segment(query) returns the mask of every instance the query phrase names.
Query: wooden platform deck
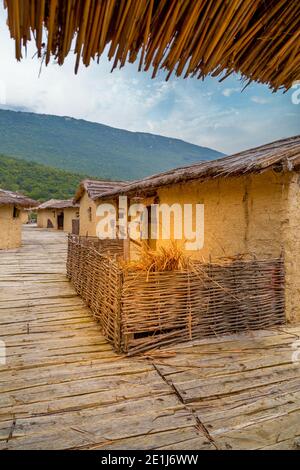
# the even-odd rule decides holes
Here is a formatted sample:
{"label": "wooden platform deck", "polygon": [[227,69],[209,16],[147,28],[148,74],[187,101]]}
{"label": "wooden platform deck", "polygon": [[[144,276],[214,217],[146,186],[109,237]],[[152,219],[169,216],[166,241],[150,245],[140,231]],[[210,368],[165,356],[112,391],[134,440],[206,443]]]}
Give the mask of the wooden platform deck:
{"label": "wooden platform deck", "polygon": [[286,327],[279,330],[250,333],[242,336],[208,340],[189,343],[139,358],[125,358],[114,353],[101,334],[100,328],[65,277],[66,234],[26,227],[23,247],[17,250],[0,252],[0,337],[6,344],[7,358],[6,365],[0,365],[0,449],[268,449],[300,449],[300,362],[292,362],[292,355],[300,345],[300,327]]}

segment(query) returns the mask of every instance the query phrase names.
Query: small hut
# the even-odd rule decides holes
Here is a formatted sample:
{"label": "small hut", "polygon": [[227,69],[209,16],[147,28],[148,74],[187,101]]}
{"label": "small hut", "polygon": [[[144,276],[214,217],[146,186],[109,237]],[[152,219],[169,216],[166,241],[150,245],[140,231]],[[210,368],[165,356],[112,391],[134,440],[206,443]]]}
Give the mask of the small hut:
{"label": "small hut", "polygon": [[[215,262],[222,263],[238,259],[269,260],[282,259],[284,264],[285,304],[286,318],[291,321],[300,321],[300,192],[300,136],[296,136],[242,152],[235,155],[176,169],[133,182],[118,190],[110,191],[101,197],[101,201],[118,199],[120,195],[128,196],[128,205],[137,200],[148,207],[154,204],[167,204],[170,208],[174,204],[178,204],[182,207],[186,204],[201,204],[204,208],[204,243],[200,250],[185,252],[193,259],[203,262]],[[162,220],[151,221],[159,226],[157,239],[149,241],[151,248],[158,249],[171,243],[161,236]],[[135,257],[137,252],[136,243],[130,243],[130,256]],[[170,239],[174,239],[175,219],[171,217],[172,226]],[[184,249],[186,245],[184,237],[176,242]]]}
{"label": "small hut", "polygon": [[80,235],[93,237],[96,236],[96,228],[98,220],[96,213],[98,204],[97,200],[108,191],[119,189],[126,185],[128,182],[120,181],[102,181],[86,179],[82,181],[75,195],[74,202],[76,204],[80,204]]}
{"label": "small hut", "polygon": [[19,247],[21,245],[23,216],[25,208],[33,207],[37,206],[37,202],[19,193],[0,189],[0,249],[10,249]]}
{"label": "small hut", "polygon": [[45,228],[66,231],[64,232],[79,234],[79,205],[73,202],[73,200],[58,200],[52,199],[38,206],[36,210],[37,212],[37,226],[40,228]]}

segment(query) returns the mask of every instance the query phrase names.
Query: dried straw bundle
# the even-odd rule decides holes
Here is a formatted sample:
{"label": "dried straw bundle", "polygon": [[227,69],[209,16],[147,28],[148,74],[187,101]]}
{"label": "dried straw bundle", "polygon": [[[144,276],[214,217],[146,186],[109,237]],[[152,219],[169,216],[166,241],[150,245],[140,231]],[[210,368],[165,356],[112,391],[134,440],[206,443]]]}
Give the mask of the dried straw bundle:
{"label": "dried straw bundle", "polygon": [[126,270],[132,270],[143,271],[148,273],[153,272],[163,272],[182,271],[192,267],[192,262],[189,256],[186,255],[183,250],[175,241],[171,241],[169,245],[160,247],[155,251],[150,249],[148,245],[145,244],[139,247],[139,259],[125,263],[124,261],[122,267]]}

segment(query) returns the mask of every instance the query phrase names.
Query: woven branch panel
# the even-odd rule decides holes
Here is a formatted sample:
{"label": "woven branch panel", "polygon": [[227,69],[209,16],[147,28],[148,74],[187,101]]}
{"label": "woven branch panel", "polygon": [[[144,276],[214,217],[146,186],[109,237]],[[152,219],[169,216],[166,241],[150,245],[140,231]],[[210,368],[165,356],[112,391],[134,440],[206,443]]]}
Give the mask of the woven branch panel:
{"label": "woven branch panel", "polygon": [[184,340],[190,340],[215,335],[219,335],[270,327],[284,322],[284,276],[282,259],[267,261],[234,262],[229,265],[199,264],[193,272],[175,272],[151,273],[147,276],[143,273],[129,273],[125,276],[122,294],[122,327],[124,339],[125,351],[140,352],[158,345],[165,345]]}
{"label": "woven branch panel", "polygon": [[138,270],[122,270],[117,260],[121,252],[117,244],[115,253],[109,243],[96,246],[98,242],[92,239],[69,236],[69,244],[67,272],[76,289],[91,309],[96,319],[100,321],[105,336],[118,352],[133,354],[140,353],[156,347],[211,336],[271,327],[285,322],[284,285],[284,274],[283,259],[244,261],[236,261],[226,265],[195,263],[192,271],[148,273]]}
{"label": "woven branch panel", "polygon": [[122,273],[118,266],[116,259],[123,253],[123,241],[119,240],[100,240],[96,238],[88,237],[80,237],[69,234],[68,244],[67,275],[72,282],[77,292],[91,309],[95,318],[100,321],[103,331],[104,336],[113,344],[115,349],[121,351],[121,317],[120,313],[121,303]]}

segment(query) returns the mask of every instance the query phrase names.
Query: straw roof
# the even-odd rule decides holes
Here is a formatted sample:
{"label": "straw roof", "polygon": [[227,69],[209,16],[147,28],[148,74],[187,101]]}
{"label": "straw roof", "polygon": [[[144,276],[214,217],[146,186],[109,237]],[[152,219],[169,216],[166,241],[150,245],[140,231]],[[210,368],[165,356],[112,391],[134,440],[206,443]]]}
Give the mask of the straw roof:
{"label": "straw roof", "polygon": [[49,210],[56,209],[77,208],[79,207],[79,205],[74,203],[73,200],[60,200],[52,199],[50,200],[45,202],[41,204],[37,207],[37,210],[42,210],[51,209]]}
{"label": "straw roof", "polygon": [[11,205],[21,208],[28,208],[37,206],[38,203],[34,200],[25,196],[20,193],[10,191],[6,190],[0,189],[0,206]]}
{"label": "straw roof", "polygon": [[139,61],[139,70],[153,69],[153,77],[161,67],[168,71],[168,78],[173,71],[178,75],[204,77],[209,75],[226,77],[233,72],[240,72],[245,79],[266,83],[275,90],[282,86],[288,89],[300,75],[300,56],[299,52],[300,24],[300,2],[288,0],[201,0],[40,0],[3,0],[8,10],[8,23],[11,35],[15,39],[17,60],[22,59],[22,49],[32,37],[35,41],[39,57],[44,57],[47,65],[53,55],[61,66],[72,49],[76,55],[76,73],[81,60],[87,67],[92,59],[99,59],[104,51],[113,62],[113,68],[124,65],[127,61],[132,62]]}
{"label": "straw roof", "polygon": [[135,196],[151,194],[155,190],[160,187],[196,180],[204,181],[213,178],[235,177],[253,173],[260,173],[270,169],[277,171],[287,171],[300,170],[300,135],[286,139],[277,141],[230,156],[175,169],[139,180],[128,184],[123,188],[106,193],[102,198],[112,198],[121,195]]}
{"label": "straw roof", "polygon": [[74,202],[78,202],[86,191],[88,195],[92,200],[95,200],[107,192],[116,189],[118,189],[127,184],[127,182],[121,181],[102,181],[86,179],[81,182],[79,187],[76,193],[74,198]]}

